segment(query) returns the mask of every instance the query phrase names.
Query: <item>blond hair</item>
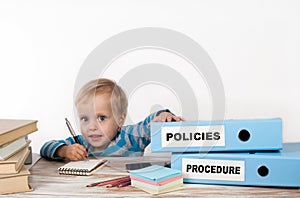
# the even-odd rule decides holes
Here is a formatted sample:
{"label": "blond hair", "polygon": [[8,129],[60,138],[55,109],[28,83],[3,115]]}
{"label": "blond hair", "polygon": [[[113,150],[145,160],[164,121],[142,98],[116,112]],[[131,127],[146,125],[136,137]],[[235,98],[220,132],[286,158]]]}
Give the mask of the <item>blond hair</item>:
{"label": "blond hair", "polygon": [[111,94],[111,102],[113,113],[118,113],[116,114],[121,115],[123,113],[127,113],[128,102],[127,97],[125,93],[122,88],[113,81],[109,79],[103,78],[101,78],[90,81],[81,88],[77,94],[75,102],[76,106],[82,99],[87,97],[90,98],[94,97],[98,94],[103,94],[107,93]]}

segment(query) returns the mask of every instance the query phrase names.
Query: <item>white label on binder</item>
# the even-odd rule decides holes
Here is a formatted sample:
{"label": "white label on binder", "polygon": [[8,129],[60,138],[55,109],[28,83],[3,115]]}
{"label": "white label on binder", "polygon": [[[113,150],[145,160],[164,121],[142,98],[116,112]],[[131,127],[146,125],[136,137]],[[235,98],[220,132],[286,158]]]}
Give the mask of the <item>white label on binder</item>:
{"label": "white label on binder", "polygon": [[187,126],[167,127],[162,127],[161,131],[162,139],[162,147],[184,147],[191,146],[195,147],[200,146],[225,146],[225,132],[224,125],[217,125],[213,126]]}
{"label": "white label on binder", "polygon": [[186,178],[192,179],[215,180],[240,181],[244,181],[245,179],[245,162],[241,160],[214,160],[202,159],[186,158],[182,158],[182,169],[183,177]]}

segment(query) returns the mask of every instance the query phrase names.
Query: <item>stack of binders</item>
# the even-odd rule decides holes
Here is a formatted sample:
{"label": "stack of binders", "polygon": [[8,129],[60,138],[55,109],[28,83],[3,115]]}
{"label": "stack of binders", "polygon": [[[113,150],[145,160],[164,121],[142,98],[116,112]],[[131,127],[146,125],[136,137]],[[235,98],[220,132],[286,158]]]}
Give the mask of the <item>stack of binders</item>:
{"label": "stack of binders", "polygon": [[23,164],[27,162],[25,161],[30,161],[31,157],[30,146],[29,148],[30,140],[26,137],[31,133],[37,131],[37,120],[18,120],[4,119],[0,119],[0,194],[4,194],[29,191],[32,190],[28,183],[28,177],[30,173]]}
{"label": "stack of binders", "polygon": [[282,144],[282,121],[279,117],[274,119],[235,120],[213,121],[172,122],[165,123],[161,122],[155,122],[151,124],[151,144],[152,152],[172,152],[171,163],[172,168],[182,171],[184,183],[218,184],[255,186],[294,187],[300,187],[300,171],[298,170],[300,166],[300,143],[290,143]]}

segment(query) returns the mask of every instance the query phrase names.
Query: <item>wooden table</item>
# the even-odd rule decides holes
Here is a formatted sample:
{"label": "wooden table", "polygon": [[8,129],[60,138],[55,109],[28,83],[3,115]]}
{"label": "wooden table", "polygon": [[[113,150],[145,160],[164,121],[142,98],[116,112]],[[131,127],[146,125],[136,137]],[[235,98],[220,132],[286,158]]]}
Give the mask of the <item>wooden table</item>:
{"label": "wooden table", "polygon": [[[150,156],[146,157],[106,157],[110,163],[101,169],[94,176],[81,176],[59,175],[57,172],[57,168],[63,165],[63,162],[58,162],[41,159],[30,170],[31,174],[28,181],[34,190],[30,192],[4,195],[0,195],[0,197],[20,197],[24,198],[29,197],[56,197],[60,198],[65,197],[82,197],[86,198],[95,197],[150,197],[152,195],[131,186],[121,188],[91,187],[85,187],[87,184],[103,180],[111,179],[116,177],[128,175],[123,164],[127,163],[156,161],[166,161],[165,157],[157,157]],[[300,197],[300,189],[279,188],[261,187],[226,186],[221,185],[184,184],[180,190],[159,195],[155,197],[233,197],[239,196],[248,197],[277,197],[281,196],[288,197]]]}

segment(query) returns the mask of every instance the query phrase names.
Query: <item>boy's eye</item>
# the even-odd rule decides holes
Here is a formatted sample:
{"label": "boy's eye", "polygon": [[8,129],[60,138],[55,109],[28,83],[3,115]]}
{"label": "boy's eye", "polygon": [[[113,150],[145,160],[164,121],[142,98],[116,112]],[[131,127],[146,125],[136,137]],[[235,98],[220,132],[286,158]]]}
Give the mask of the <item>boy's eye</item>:
{"label": "boy's eye", "polygon": [[104,121],[106,118],[106,116],[99,116],[98,119],[100,121]]}
{"label": "boy's eye", "polygon": [[87,117],[83,117],[82,116],[81,121],[86,122],[88,121],[88,118]]}

